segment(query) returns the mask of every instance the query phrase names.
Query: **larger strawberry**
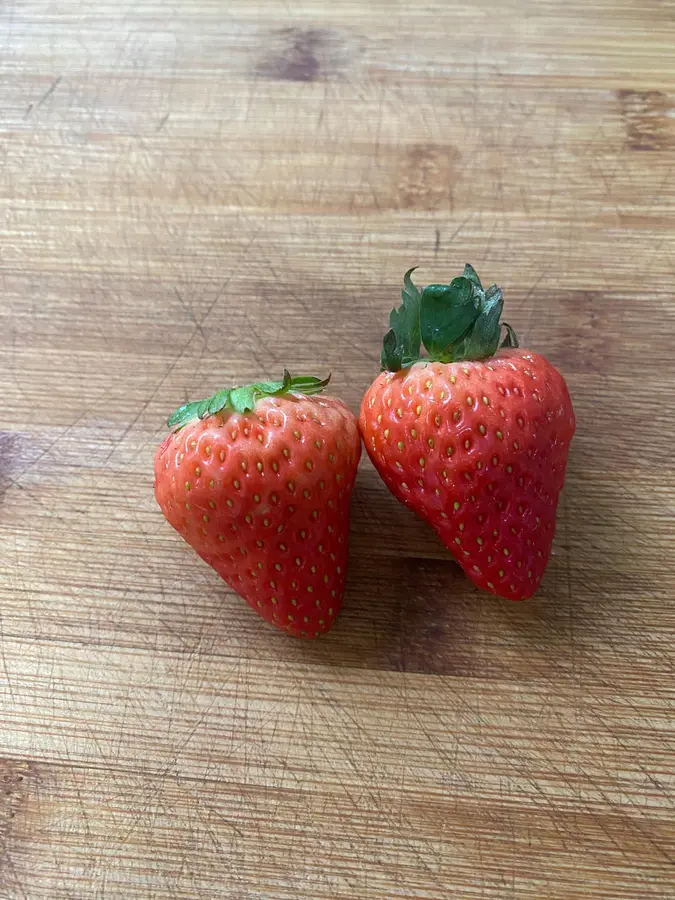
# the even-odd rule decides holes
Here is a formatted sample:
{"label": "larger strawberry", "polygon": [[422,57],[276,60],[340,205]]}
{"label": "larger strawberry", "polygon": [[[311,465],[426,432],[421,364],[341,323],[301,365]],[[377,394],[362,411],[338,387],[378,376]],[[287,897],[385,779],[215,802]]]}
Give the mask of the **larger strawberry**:
{"label": "larger strawberry", "polygon": [[[369,456],[392,493],[431,524],[472,581],[485,590],[510,599],[528,599],[538,588],[551,553],[559,493],[563,486],[568,450],[576,426],[573,409],[563,377],[544,357],[520,348],[512,328],[499,323],[503,304],[501,289],[494,285],[485,291],[474,269],[467,265],[463,274],[448,285],[431,285],[420,291],[405,274],[402,307],[393,309],[382,355],[382,372],[367,391],[361,407],[360,428]],[[428,357],[420,357],[420,343],[427,349]],[[507,332],[500,344],[503,327]]]}
{"label": "larger strawberry", "polygon": [[257,384],[221,391],[204,401],[184,405],[167,422],[174,430],[159,447],[155,461],[155,497],[168,521],[211,567],[266,620],[293,635],[311,638],[329,630],[340,608],[346,577],[350,500],[361,448],[356,418],[341,401],[328,397],[313,397],[328,383],[315,378],[293,378],[285,371],[283,381]]}

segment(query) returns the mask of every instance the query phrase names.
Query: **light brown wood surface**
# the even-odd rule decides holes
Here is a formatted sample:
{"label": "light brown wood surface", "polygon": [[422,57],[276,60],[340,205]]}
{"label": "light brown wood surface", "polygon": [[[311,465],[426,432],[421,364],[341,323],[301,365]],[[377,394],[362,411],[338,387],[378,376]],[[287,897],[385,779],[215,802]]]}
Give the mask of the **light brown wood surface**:
{"label": "light brown wood surface", "polygon": [[[674,563],[675,4],[669,0],[398,0],[10,2],[0,6],[0,893],[7,900],[186,898],[363,900],[471,898],[637,900],[675,896],[675,576]],[[377,370],[380,340],[405,269],[417,263],[421,283],[451,278],[468,261],[505,289],[507,316],[527,344],[548,356],[566,375],[578,417],[553,560],[537,600],[517,605],[477,593],[424,525],[396,503],[364,459],[354,501],[349,588],[341,618],[326,640],[300,643],[268,628],[172,532],[153,501],[151,468],[166,416],[179,402],[283,369],[333,375],[332,389],[354,408]]]}

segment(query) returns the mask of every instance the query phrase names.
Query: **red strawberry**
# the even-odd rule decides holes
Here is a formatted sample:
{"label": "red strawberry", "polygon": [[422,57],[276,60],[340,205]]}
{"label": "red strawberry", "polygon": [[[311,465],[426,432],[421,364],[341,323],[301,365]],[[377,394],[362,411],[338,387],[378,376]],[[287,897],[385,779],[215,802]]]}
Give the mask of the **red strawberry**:
{"label": "red strawberry", "polygon": [[[509,325],[500,348],[502,293],[495,285],[485,292],[473,268],[467,265],[463,275],[447,285],[430,285],[420,292],[406,273],[402,307],[393,310],[382,356],[383,371],[371,385],[362,402],[359,426],[370,458],[392,493],[431,524],[474,584],[497,595],[513,599],[527,599],[537,590],[550,557],[558,498],[563,485],[569,445],[575,430],[574,412],[564,379],[544,357],[518,347],[515,335]],[[420,359],[420,341],[430,355]]]}
{"label": "red strawberry", "polygon": [[168,521],[210,566],[266,620],[293,635],[311,638],[329,630],[340,607],[345,584],[348,548],[349,506],[361,448],[356,419],[343,402],[330,397],[311,397],[327,384],[315,378],[292,378],[284,371],[284,382],[261,383],[219,392],[207,400],[182,406],[169,420],[168,425],[177,430],[161,444],[155,459],[155,497]]}

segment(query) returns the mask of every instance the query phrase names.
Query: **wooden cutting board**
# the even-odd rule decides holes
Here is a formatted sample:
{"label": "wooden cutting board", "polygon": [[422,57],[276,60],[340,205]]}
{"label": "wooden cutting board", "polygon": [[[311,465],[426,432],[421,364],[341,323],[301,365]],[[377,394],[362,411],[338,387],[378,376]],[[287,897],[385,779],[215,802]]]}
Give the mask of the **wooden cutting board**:
{"label": "wooden cutting board", "polygon": [[[80,3],[16,0],[0,9],[0,896],[9,900],[188,898],[359,900],[475,898],[663,898],[675,896],[674,546],[675,6],[668,0],[431,0],[369,0],[152,3],[142,0]],[[567,377],[578,419],[553,561],[536,601],[513,605],[476,592],[425,525],[397,504],[364,459],[354,501],[349,587],[343,613],[330,637],[314,643],[293,641],[264,625],[170,530],[152,500],[152,459],[167,413],[186,399],[283,370],[333,375],[333,391],[355,408],[378,367],[380,340],[406,268],[418,264],[421,283],[451,279],[467,261],[504,288],[509,320],[529,345],[550,357]]]}

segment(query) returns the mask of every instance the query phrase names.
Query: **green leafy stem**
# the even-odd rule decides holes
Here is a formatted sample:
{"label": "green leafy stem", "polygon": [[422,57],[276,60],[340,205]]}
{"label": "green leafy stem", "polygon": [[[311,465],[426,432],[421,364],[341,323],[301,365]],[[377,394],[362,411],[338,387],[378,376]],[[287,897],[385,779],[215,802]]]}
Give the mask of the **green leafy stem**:
{"label": "green leafy stem", "polygon": [[202,419],[226,409],[242,414],[253,410],[257,401],[265,397],[291,393],[308,395],[320,393],[330,380],[330,375],[325,379],[308,376],[291,377],[288,371],[284,370],[283,379],[279,381],[255,383],[219,391],[210,397],[200,401],[188,402],[177,409],[170,417],[167,423],[170,428],[177,430],[195,418]]}
{"label": "green leafy stem", "polygon": [[[453,279],[448,285],[432,284],[421,290],[412,282],[411,275],[415,267],[406,272],[402,292],[402,306],[392,309],[390,316],[390,329],[384,337],[381,364],[384,370],[397,371],[423,359],[446,362],[486,359],[494,355],[499,347],[518,347],[517,337],[511,326],[500,321],[503,305],[502,290],[494,284],[485,290],[476,272],[471,265],[467,264],[462,275]],[[421,356],[421,345],[426,349],[429,357]],[[506,332],[501,344],[502,328]]]}

